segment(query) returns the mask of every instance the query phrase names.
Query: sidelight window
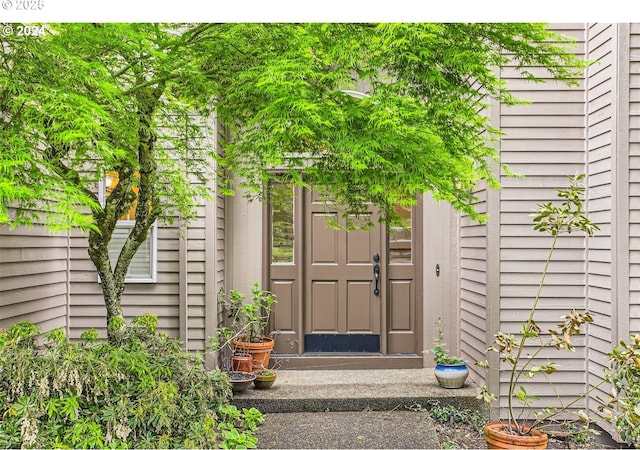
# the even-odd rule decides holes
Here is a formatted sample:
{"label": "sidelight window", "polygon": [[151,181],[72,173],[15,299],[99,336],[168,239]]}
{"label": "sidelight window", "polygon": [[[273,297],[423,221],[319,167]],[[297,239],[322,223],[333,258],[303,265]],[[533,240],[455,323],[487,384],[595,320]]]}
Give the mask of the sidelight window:
{"label": "sidelight window", "polygon": [[271,239],[271,255],[272,263],[288,264],[294,262],[294,238],[295,234],[294,219],[294,190],[293,185],[280,182],[273,182],[271,185],[270,195],[272,228]]}
{"label": "sidelight window", "polygon": [[412,263],[412,209],[398,206],[394,209],[401,219],[399,223],[392,227],[389,232],[389,263]]}

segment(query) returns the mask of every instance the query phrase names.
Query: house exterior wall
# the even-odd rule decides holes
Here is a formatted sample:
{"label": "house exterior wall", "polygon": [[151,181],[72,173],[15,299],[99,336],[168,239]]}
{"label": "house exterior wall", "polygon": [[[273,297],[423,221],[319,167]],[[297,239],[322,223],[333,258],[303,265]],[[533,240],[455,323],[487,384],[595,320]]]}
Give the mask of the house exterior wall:
{"label": "house exterior wall", "polygon": [[[422,218],[422,252],[423,257],[422,272],[422,292],[417,293],[423,303],[422,314],[423,333],[422,337],[424,349],[432,348],[437,331],[435,323],[438,318],[442,319],[444,338],[448,351],[453,355],[461,354],[459,334],[466,324],[460,322],[460,311],[461,303],[458,295],[458,255],[459,247],[456,241],[456,231],[459,226],[459,215],[454,213],[450,205],[441,202],[437,202],[429,195],[425,195],[423,199]],[[434,367],[433,355],[425,352],[423,360],[424,367]],[[440,269],[437,273],[436,266]]]}
{"label": "house exterior wall", "polygon": [[226,248],[228,257],[227,264],[227,277],[230,283],[230,287],[244,293],[249,293],[255,281],[259,283],[266,289],[268,285],[264,279],[265,271],[263,260],[263,205],[258,201],[247,201],[240,193],[227,199],[227,209]]}
{"label": "house exterior wall", "polygon": [[630,221],[629,236],[629,270],[630,274],[629,283],[629,328],[630,333],[640,333],[640,24],[635,23],[630,25],[629,30],[629,131],[629,217]]}
{"label": "house exterior wall", "polygon": [[[487,258],[488,242],[488,224],[479,224],[466,216],[461,218],[458,238],[459,254],[460,330],[460,356],[468,362],[485,360],[484,350],[488,347],[489,343],[487,334],[490,310],[487,303],[490,297],[487,290],[488,264]],[[487,199],[489,192],[483,182],[473,194],[477,198],[476,209],[481,213],[487,213]],[[476,365],[469,364],[471,378],[478,382],[483,378],[484,374]]]}
{"label": "house exterior wall", "polygon": [[[481,183],[477,188],[478,210],[490,214],[487,224],[478,224],[426,199],[424,213],[424,280],[423,339],[425,348],[431,348],[436,317],[444,317],[449,348],[470,362],[490,358],[493,368],[498,364],[496,354],[484,354],[497,330],[516,332],[527,317],[551,239],[533,230],[530,214],[540,202],[556,200],[555,190],[567,185],[567,176],[582,172],[587,174],[587,206],[590,218],[602,228],[593,239],[578,235],[562,236],[552,262],[536,320],[544,328],[552,327],[569,308],[588,309],[596,316],[585,338],[576,339],[576,353],[557,354],[561,372],[555,375],[564,397],[582,392],[586,383],[594,384],[600,381],[607,353],[618,339],[640,332],[640,24],[555,24],[553,28],[578,40],[577,53],[595,62],[575,88],[551,81],[539,85],[522,80],[511,66],[500,72],[515,96],[532,103],[510,107],[497,104],[491,110],[492,125],[506,133],[499,144],[501,161],[524,178],[501,177],[502,191],[489,190]],[[217,294],[226,287],[248,291],[255,280],[265,282],[263,262],[263,208],[259,202],[249,203],[239,196],[202,203],[195,221],[183,227],[161,225],[158,229],[158,281],[154,283],[128,283],[122,302],[127,318],[150,312],[158,315],[160,328],[183,340],[190,350],[203,350],[218,324]],[[0,328],[19,320],[32,320],[46,331],[63,325],[74,339],[89,327],[98,328],[105,337],[105,308],[97,275],[87,253],[87,236],[78,232],[55,236],[38,226],[31,229],[0,230]],[[487,381],[491,389],[506,394],[505,374],[494,371],[487,375],[471,363],[472,378],[477,382]],[[553,403],[556,399],[540,384],[533,384],[528,391],[541,397],[540,403]],[[225,131],[211,121],[212,140]],[[434,275],[435,263],[443,268],[440,279]],[[592,400],[586,406],[596,413],[596,402]],[[432,365],[427,355],[424,364]]]}
{"label": "house exterior wall", "polygon": [[44,332],[60,327],[67,328],[67,299],[69,275],[68,268],[69,240],[67,234],[53,234],[40,225],[30,228],[20,227],[12,231],[7,226],[0,226],[0,328],[6,328],[18,321],[31,321]]}
{"label": "house exterior wall", "polygon": [[[554,326],[569,308],[586,309],[592,312],[595,322],[588,327],[585,336],[574,340],[576,353],[555,353],[548,355],[558,362],[560,371],[553,375],[562,399],[569,399],[601,381],[603,369],[608,363],[607,354],[617,342],[640,331],[640,163],[640,24],[593,24],[556,24],[554,29],[578,39],[578,54],[594,62],[585,72],[578,87],[570,87],[554,82],[533,85],[519,78],[511,68],[504,69],[501,75],[516,96],[532,103],[513,107],[495,105],[492,111],[492,124],[505,133],[499,145],[501,161],[525,178],[501,178],[502,190],[487,192],[483,185],[478,186],[478,210],[490,213],[487,225],[477,225],[462,217],[458,240],[460,248],[461,350],[469,361],[484,359],[483,352],[497,331],[517,332],[533,300],[551,238],[533,230],[530,214],[539,203],[556,200],[555,190],[567,186],[567,175],[586,173],[586,206],[589,216],[600,228],[593,238],[574,234],[561,236],[542,293],[536,320],[543,330]],[[501,406],[505,406],[508,384],[505,371],[494,370],[485,374],[472,367],[472,378],[479,382],[486,382],[491,390],[502,394]],[[555,403],[556,398],[543,384],[531,383],[527,391],[540,397],[538,405]],[[604,385],[587,400],[575,406],[598,414],[596,396],[606,398],[609,389]],[[489,362],[494,369],[498,363],[496,354],[489,353]]]}
{"label": "house exterior wall", "polygon": [[[158,326],[167,332],[171,337],[179,337],[179,282],[180,254],[179,229],[174,226],[170,227],[159,225],[157,232],[157,283],[143,283],[127,282],[122,299],[123,312],[126,320],[152,312],[158,317]],[[90,328],[98,328],[100,336],[106,338],[106,313],[103,296],[96,269],[90,259],[87,251],[88,241],[86,234],[74,231],[71,236],[70,323],[70,336],[78,339],[82,332]]]}
{"label": "house exterior wall", "polygon": [[[500,143],[500,160],[523,178],[501,177],[502,190],[489,192],[482,185],[476,194],[479,198],[478,209],[489,214],[487,225],[476,225],[463,217],[460,230],[461,344],[464,357],[471,361],[488,359],[492,369],[488,374],[482,369],[472,368],[472,378],[487,383],[490,390],[501,393],[501,406],[506,406],[507,372],[495,370],[499,363],[496,353],[484,354],[497,331],[518,333],[533,301],[552,239],[534,230],[531,214],[539,203],[556,200],[555,189],[567,186],[567,176],[585,171],[585,80],[578,80],[580,86],[572,87],[551,81],[535,84],[522,79],[513,67],[507,67],[499,73],[515,96],[531,103],[518,106],[494,105],[491,117],[493,125],[505,133]],[[561,237],[548,274],[535,319],[543,329],[554,327],[568,308],[585,309],[585,237],[576,235]],[[561,397],[566,398],[583,391],[585,380],[585,343],[583,338],[575,340],[576,352],[564,356],[554,377],[561,386]],[[584,27],[580,24],[555,24],[555,30],[578,40],[577,53],[585,55]],[[540,396],[539,405],[556,403],[556,396],[535,380],[527,386],[528,393]],[[534,68],[539,76],[545,77],[546,73]]]}
{"label": "house exterior wall", "polygon": [[[99,278],[87,252],[88,242],[86,233],[78,231],[54,235],[41,226],[12,230],[4,226],[0,230],[0,329],[17,321],[30,320],[46,331],[63,326],[70,337],[75,340],[87,329],[96,328],[102,338],[106,337],[106,312]],[[194,351],[205,351],[209,336],[213,336],[218,323],[217,310],[217,295],[224,287],[225,261],[225,200],[219,194],[215,180],[211,180],[214,200],[203,200],[197,208],[196,219],[185,225],[178,220],[172,225],[159,224],[157,230],[157,282],[127,282],[122,300],[123,311],[127,320],[148,313],[154,313],[158,318],[159,328],[184,342],[187,349]],[[211,131],[211,145],[217,146],[218,133],[223,131],[212,118],[205,126]],[[211,165],[212,174],[215,167],[212,160]]]}
{"label": "house exterior wall", "polygon": [[[158,317],[158,327],[172,336],[183,341],[187,349],[193,351],[205,351],[209,337],[214,335],[218,323],[217,310],[217,294],[224,286],[225,254],[225,202],[212,178],[210,186],[214,199],[204,200],[197,206],[195,219],[185,224],[178,219],[172,224],[157,224],[157,273],[156,282],[146,283],[127,282],[122,299],[123,312],[127,321],[150,312]],[[103,297],[96,270],[88,255],[88,240],[85,234],[74,231],[71,235],[70,267],[69,316],[70,337],[78,338],[85,329],[97,328],[101,337],[106,337],[106,314]],[[218,148],[218,136],[225,131],[211,118],[204,125],[210,138],[209,144]],[[215,161],[210,164],[212,175],[215,168]]]}
{"label": "house exterior wall", "polygon": [[[617,308],[625,302],[617,288],[616,276],[625,271],[623,259],[628,258],[624,234],[628,234],[626,215],[626,207],[622,203],[623,191],[613,194],[618,189],[626,190],[627,151],[617,127],[626,121],[618,112],[624,101],[616,72],[625,68],[618,44],[621,38],[618,34],[619,28],[616,24],[593,24],[587,28],[587,58],[596,62],[587,69],[586,121],[588,129],[586,147],[587,207],[591,220],[601,228],[594,236],[587,239],[587,265],[586,269],[587,307],[594,317],[594,323],[588,327],[588,382],[593,385],[602,379],[602,370],[607,364],[607,354],[617,340]],[[607,389],[602,389],[598,394],[605,398]]]}

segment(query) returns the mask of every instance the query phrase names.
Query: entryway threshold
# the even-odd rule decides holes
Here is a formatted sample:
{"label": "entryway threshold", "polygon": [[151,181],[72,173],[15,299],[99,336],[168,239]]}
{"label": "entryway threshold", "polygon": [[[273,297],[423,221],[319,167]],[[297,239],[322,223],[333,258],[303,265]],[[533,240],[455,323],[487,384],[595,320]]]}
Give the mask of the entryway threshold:
{"label": "entryway threshold", "polygon": [[255,407],[264,413],[362,411],[366,410],[379,411],[405,410],[418,405],[426,409],[436,400],[441,403],[454,404],[457,408],[483,410],[485,404],[476,398],[479,392],[479,387],[468,379],[466,385],[459,389],[446,389],[439,386],[431,368],[413,369],[334,370],[279,370],[276,382],[270,389],[258,390],[252,387],[243,393],[234,395],[232,403],[241,408]]}
{"label": "entryway threshold", "polygon": [[306,353],[300,356],[281,354],[272,356],[272,360],[276,367],[287,370],[291,369],[318,370],[378,370],[401,369],[422,369],[424,361],[423,355],[403,355],[401,354],[384,356],[378,353],[317,353]]}

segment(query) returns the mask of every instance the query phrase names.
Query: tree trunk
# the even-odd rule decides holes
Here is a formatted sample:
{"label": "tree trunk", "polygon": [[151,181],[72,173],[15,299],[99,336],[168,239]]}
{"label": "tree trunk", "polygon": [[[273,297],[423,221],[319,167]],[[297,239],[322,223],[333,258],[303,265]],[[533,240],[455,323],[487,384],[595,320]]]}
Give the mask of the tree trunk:
{"label": "tree trunk", "polygon": [[108,339],[112,342],[116,332],[124,325],[124,317],[121,305],[121,299],[124,288],[124,279],[118,281],[113,273],[109,259],[108,248],[109,239],[105,239],[103,235],[92,230],[89,237],[89,247],[88,252],[91,259],[97,270],[100,279],[106,310],[107,329]]}
{"label": "tree trunk", "polygon": [[[121,303],[122,295],[124,291],[127,271],[132,259],[140,246],[146,239],[150,225],[143,226],[136,222],[118,258],[115,270],[113,269],[109,258],[108,249],[111,233],[106,230],[102,233],[91,231],[89,238],[89,255],[96,268],[100,278],[106,310],[107,328],[108,337],[111,342],[115,335],[125,324]],[[110,236],[105,239],[105,235]]]}

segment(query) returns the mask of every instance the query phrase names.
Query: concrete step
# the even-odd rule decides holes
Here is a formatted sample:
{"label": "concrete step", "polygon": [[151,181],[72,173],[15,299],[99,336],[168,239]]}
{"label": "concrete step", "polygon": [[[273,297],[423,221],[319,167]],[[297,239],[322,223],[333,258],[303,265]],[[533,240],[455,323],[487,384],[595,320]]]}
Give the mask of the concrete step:
{"label": "concrete step", "polygon": [[426,409],[436,399],[442,404],[454,404],[458,409],[487,410],[482,401],[475,398],[479,391],[479,387],[468,380],[464,388],[456,389],[446,389],[439,386],[433,374],[433,369],[418,369],[337,370],[279,370],[276,382],[269,390],[258,390],[251,387],[243,393],[234,395],[232,403],[240,408],[254,407],[265,413],[341,412],[358,411],[405,411],[413,405],[419,405]]}

